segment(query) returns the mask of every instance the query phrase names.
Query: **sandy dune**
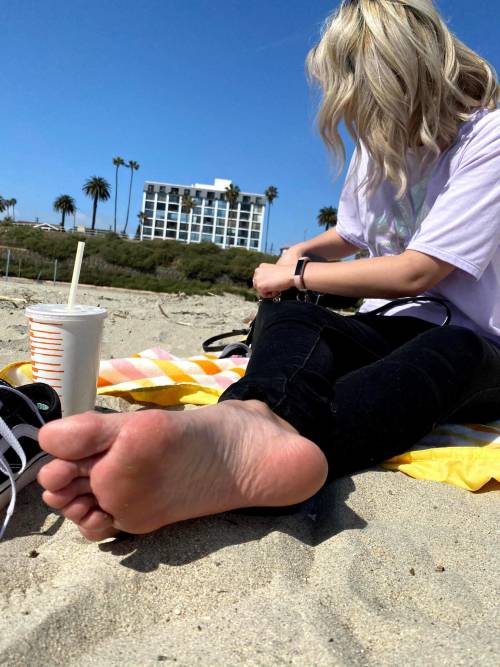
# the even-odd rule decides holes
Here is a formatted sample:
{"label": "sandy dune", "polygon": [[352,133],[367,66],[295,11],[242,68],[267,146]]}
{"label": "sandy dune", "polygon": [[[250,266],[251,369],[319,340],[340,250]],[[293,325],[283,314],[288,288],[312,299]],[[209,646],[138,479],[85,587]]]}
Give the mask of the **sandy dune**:
{"label": "sandy dune", "polygon": [[[36,483],[22,492],[7,537],[0,545],[0,665],[37,667],[55,665],[141,667],[161,663],[181,665],[331,665],[335,666],[416,665],[497,665],[500,652],[498,613],[498,531],[500,508],[497,493],[472,494],[446,485],[412,480],[399,473],[377,469],[335,482],[294,515],[260,516],[235,512],[172,526],[145,537],[116,540],[98,545],[85,542],[74,527],[44,506]],[[181,356],[201,352],[201,341],[213,333],[241,326],[255,312],[255,305],[234,297],[184,297],[85,287],[80,301],[104,306],[109,310],[102,355],[120,357],[158,344]],[[0,364],[28,357],[23,303],[0,301],[3,326],[0,351]],[[2,282],[0,294],[32,302],[64,301],[67,287],[12,281]],[[109,398],[107,404],[122,410],[131,408],[125,402]]]}

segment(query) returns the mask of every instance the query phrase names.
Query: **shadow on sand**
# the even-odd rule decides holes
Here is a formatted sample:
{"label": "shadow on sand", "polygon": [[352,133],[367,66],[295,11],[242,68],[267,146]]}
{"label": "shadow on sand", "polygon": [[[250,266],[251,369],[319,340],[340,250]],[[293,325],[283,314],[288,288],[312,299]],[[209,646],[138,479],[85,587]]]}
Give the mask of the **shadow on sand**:
{"label": "shadow on sand", "polygon": [[272,532],[282,532],[309,546],[316,546],[344,530],[363,529],[367,523],[347,506],[346,501],[355,488],[353,478],[347,477],[338,480],[322,489],[317,495],[301,505],[282,509],[254,509],[229,512],[215,516],[188,521],[167,527],[148,535],[140,536],[124,535],[99,545],[101,550],[121,558],[121,565],[139,572],[152,572],[161,565],[180,566],[199,560],[229,546],[260,540]]}

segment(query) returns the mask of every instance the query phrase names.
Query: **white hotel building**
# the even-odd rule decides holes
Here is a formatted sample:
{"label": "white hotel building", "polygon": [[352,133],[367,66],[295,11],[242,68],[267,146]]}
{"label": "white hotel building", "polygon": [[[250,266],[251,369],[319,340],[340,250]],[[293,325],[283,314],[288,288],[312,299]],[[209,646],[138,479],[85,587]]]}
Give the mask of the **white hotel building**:
{"label": "white hotel building", "polygon": [[[226,189],[232,182],[228,180],[215,179],[214,184],[179,185],[161,182],[145,181],[142,209],[144,216],[140,232],[140,240],[163,239],[172,239],[187,243],[212,242],[223,248],[239,247],[257,251],[261,251],[262,245],[266,198],[263,194],[241,192],[235,208],[231,208],[226,198]],[[183,210],[183,198],[190,196],[195,206],[189,211]]]}

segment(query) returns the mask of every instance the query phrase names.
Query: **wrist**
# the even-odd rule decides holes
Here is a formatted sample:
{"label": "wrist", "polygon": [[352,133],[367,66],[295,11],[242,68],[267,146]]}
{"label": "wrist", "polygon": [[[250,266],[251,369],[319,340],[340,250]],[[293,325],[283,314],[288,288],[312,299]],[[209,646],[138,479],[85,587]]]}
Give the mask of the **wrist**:
{"label": "wrist", "polygon": [[297,261],[294,271],[293,276],[293,285],[301,292],[307,291],[304,279],[304,275],[306,267],[310,260],[307,256],[301,256]]}
{"label": "wrist", "polygon": [[305,246],[307,245],[303,243],[299,243],[291,247],[290,250],[293,255],[298,258],[302,257],[308,253]]}

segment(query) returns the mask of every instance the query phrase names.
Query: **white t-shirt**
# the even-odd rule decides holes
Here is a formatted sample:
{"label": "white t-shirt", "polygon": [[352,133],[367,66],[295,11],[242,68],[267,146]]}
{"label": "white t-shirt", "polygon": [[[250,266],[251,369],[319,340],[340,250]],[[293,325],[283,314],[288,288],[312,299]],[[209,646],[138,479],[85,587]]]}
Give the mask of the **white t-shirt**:
{"label": "white t-shirt", "polygon": [[[421,177],[413,159],[409,157],[409,187],[406,195],[397,202],[395,187],[385,181],[370,198],[365,197],[363,188],[357,190],[358,185],[364,181],[369,163],[369,156],[363,150],[359,166],[354,170],[354,158],[339,203],[337,231],[347,241],[361,248],[368,248],[371,257],[400,254],[406,249],[416,250],[454,265],[456,269],[425,295],[439,297],[448,301],[452,310],[451,323],[467,327],[500,344],[500,111],[479,110],[461,128],[454,144],[445,151],[425,176]],[[414,304],[389,311],[389,315],[410,315],[436,323],[443,321],[443,308],[428,304]],[[368,312],[388,301],[380,299],[366,299],[360,312]]]}

